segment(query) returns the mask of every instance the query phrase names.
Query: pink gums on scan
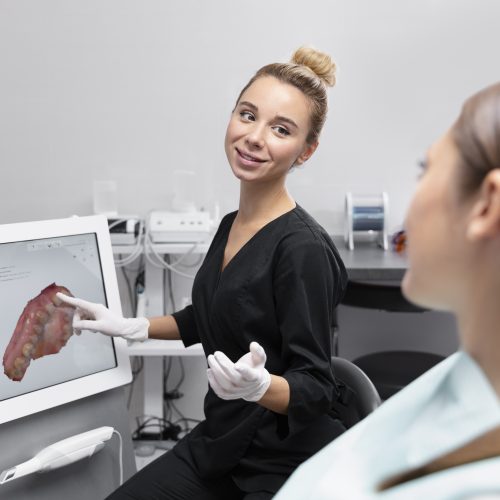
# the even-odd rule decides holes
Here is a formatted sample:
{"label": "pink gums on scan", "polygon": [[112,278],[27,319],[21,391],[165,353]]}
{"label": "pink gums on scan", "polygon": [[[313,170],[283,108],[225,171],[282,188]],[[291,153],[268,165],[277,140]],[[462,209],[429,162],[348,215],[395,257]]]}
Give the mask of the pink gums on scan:
{"label": "pink gums on scan", "polygon": [[29,301],[22,312],[10,341],[5,351],[3,358],[4,373],[13,381],[21,381],[32,359],[36,359],[46,355],[58,353],[65,345],[73,333],[72,323],[74,312],[74,308],[63,303],[55,296],[57,292],[72,296],[67,288],[52,283],[48,286],[37,296]]}

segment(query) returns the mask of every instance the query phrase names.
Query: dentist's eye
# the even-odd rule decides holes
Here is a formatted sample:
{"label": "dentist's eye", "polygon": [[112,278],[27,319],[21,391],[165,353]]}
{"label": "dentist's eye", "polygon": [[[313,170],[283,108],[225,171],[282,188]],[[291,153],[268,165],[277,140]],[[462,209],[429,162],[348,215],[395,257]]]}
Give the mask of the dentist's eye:
{"label": "dentist's eye", "polygon": [[255,118],[252,113],[251,113],[247,111],[241,111],[239,114],[242,119],[246,121],[254,121],[255,119]]}
{"label": "dentist's eye", "polygon": [[290,132],[285,128],[281,126],[275,126],[274,129],[278,134],[282,136],[286,136],[290,135]]}

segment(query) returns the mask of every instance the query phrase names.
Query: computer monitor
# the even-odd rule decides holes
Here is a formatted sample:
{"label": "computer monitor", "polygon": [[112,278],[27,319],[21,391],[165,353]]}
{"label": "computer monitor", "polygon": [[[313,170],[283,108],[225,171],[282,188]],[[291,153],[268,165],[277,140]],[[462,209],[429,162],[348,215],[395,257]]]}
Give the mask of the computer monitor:
{"label": "computer monitor", "polygon": [[0,423],[7,422],[131,382],[131,371],[125,340],[87,331],[75,335],[71,326],[74,309],[60,303],[54,296],[58,290],[89,301],[105,304],[112,311],[121,314],[121,306],[107,220],[103,215],[0,225],[0,354],[3,364],[0,374]]}

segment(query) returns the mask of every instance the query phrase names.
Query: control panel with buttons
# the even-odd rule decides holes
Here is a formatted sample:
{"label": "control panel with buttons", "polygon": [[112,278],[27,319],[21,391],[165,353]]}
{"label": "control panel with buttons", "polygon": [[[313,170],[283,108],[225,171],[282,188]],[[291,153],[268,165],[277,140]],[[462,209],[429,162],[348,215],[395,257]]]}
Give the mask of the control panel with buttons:
{"label": "control panel with buttons", "polygon": [[181,243],[190,243],[203,242],[208,240],[211,229],[210,213],[204,211],[182,212],[154,211],[150,214],[148,231],[150,232],[151,240],[155,243],[170,243],[174,242]]}

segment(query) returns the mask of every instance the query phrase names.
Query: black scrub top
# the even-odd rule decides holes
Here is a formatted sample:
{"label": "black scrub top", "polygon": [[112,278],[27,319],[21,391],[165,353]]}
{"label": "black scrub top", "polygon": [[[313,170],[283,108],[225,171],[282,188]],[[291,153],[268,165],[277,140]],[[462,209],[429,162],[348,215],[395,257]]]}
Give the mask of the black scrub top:
{"label": "black scrub top", "polygon": [[227,401],[220,399],[210,387],[204,401],[205,419],[173,448],[176,454],[193,464],[203,478],[214,478],[230,474],[238,486],[245,491],[267,490],[276,491],[295,468],[342,432],[344,427],[331,409],[339,395],[331,367],[331,341],[330,332],[334,311],[344,292],[348,274],[328,233],[298,204],[294,209],[278,217],[263,227],[246,243],[221,272],[225,249],[231,227],[237,212],[225,215],[194,281],[192,292],[192,305],[174,314],[185,347],[201,341],[206,356],[218,350],[223,352],[234,362],[249,351],[249,344],[255,340],[263,347],[267,355],[266,367],[269,373],[285,377],[290,387],[288,415],[277,414],[257,404],[240,399]]}

